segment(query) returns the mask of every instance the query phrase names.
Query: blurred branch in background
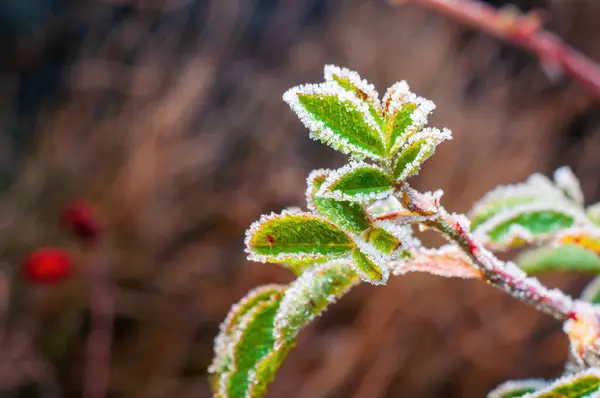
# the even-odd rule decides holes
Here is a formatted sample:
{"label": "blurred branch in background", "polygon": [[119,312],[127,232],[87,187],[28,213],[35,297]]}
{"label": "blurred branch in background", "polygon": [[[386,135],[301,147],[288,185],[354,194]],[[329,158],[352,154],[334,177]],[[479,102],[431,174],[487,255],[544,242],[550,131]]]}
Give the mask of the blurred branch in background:
{"label": "blurred branch in background", "polygon": [[541,28],[541,21],[539,15],[535,13],[522,14],[504,10],[497,10],[478,0],[391,0],[391,4],[398,5],[409,3],[414,3],[453,18],[460,22],[512,43],[528,50],[537,56],[550,75],[563,71],[578,81],[592,92],[595,96],[600,97],[600,65],[572,48],[557,36]]}

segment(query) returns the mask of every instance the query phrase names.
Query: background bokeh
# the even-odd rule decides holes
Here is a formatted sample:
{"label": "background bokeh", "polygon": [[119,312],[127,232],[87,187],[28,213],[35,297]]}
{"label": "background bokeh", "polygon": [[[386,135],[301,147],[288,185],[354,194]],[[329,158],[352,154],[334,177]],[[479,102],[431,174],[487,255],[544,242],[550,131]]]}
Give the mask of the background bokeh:
{"label": "background bokeh", "polygon": [[[246,227],[263,213],[304,204],[304,180],[311,168],[340,166],[345,157],[313,141],[280,97],[292,85],[321,80],[323,64],[333,63],[357,70],[383,90],[397,80],[407,80],[413,90],[438,104],[430,124],[453,129],[455,139],[442,145],[413,184],[422,189],[443,188],[446,208],[462,212],[494,185],[519,181],[536,170],[548,174],[560,165],[569,164],[581,179],[588,203],[600,199],[600,107],[591,95],[552,67],[517,49],[411,5],[394,8],[380,0],[97,0],[4,0],[0,13],[0,258],[6,277],[35,246],[61,244],[75,252],[78,273],[71,283],[47,289],[16,286],[27,299],[9,319],[4,314],[0,327],[0,396],[79,396],[87,321],[86,269],[90,259],[57,223],[59,209],[72,198],[86,197],[99,209],[110,238],[109,256],[118,291],[111,389],[113,397],[210,397],[205,371],[212,357],[212,341],[230,305],[258,284],[290,281],[293,275],[279,266],[246,262],[242,241]],[[359,286],[305,331],[270,389],[269,397],[293,398],[480,397],[505,378],[558,377],[567,356],[567,341],[559,323],[482,284],[421,275],[393,278],[386,287]],[[586,54],[600,61],[600,3],[594,0],[525,0],[510,3],[513,8],[541,11],[546,26]],[[589,277],[571,275],[548,275],[543,281],[577,295]],[[6,307],[6,279],[0,279],[0,308]],[[487,1],[500,8],[508,2]]]}

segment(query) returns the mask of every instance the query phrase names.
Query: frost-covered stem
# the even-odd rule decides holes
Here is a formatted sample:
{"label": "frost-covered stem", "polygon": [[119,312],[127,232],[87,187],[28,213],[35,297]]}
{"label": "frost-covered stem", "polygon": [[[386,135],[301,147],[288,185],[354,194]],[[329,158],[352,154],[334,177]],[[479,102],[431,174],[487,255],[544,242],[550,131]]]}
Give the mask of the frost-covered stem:
{"label": "frost-covered stem", "polygon": [[83,398],[103,398],[107,396],[110,371],[110,358],[111,354],[115,300],[115,295],[108,269],[107,252],[103,238],[92,245],[93,257],[91,262],[89,279],[90,283],[90,296],[91,330],[87,341],[84,386]]}
{"label": "frost-covered stem", "polygon": [[[537,279],[527,276],[522,270],[512,263],[505,263],[496,257],[474,238],[469,229],[468,223],[464,217],[450,214],[436,202],[432,203],[432,198],[416,191],[404,184],[401,188],[401,199],[407,208],[416,214],[429,216],[428,220],[423,222],[427,226],[441,232],[452,242],[458,245],[471,259],[487,283],[505,292],[562,321],[579,318],[576,307],[571,297],[557,289],[547,289]],[[436,207],[435,213],[431,210]]]}
{"label": "frost-covered stem", "polygon": [[539,18],[533,15],[509,15],[501,10],[499,11],[479,1],[471,0],[390,0],[392,4],[400,4],[411,2],[451,17],[462,23],[466,24],[525,49],[537,56],[541,61],[559,67],[581,84],[593,92],[596,96],[600,96],[600,66],[590,58],[575,50],[554,34],[540,28]]}

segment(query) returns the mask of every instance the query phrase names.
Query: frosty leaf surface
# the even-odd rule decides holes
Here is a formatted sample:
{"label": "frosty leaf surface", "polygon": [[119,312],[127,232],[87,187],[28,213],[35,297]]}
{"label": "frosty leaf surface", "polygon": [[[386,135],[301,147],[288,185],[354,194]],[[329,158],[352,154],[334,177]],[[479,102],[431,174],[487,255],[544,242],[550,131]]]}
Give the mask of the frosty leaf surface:
{"label": "frosty leaf surface", "polygon": [[334,260],[333,261],[321,264],[306,272],[295,281],[290,284],[283,297],[278,314],[275,319],[275,334],[277,341],[277,346],[294,339],[300,330],[325,310],[327,306],[333,303],[342,296],[353,286],[360,281],[358,275],[352,269],[348,260]]}
{"label": "frosty leaf surface", "polygon": [[600,391],[600,371],[596,368],[592,368],[582,372],[561,378],[545,388],[523,396],[527,398],[576,398],[593,397],[597,396]]}
{"label": "frosty leaf surface", "polygon": [[582,189],[579,181],[570,168],[566,166],[564,166],[557,169],[554,173],[554,180],[557,188],[561,190],[566,197],[574,201],[577,205],[582,206],[584,203],[584,199]]}
{"label": "frosty leaf surface", "polygon": [[404,80],[396,83],[389,88],[383,98],[384,112],[386,116],[386,124],[385,128],[386,142],[386,146],[388,149],[388,155],[393,155],[405,144],[408,137],[420,130],[427,122],[427,117],[435,107],[433,102],[417,96],[411,92],[409,86]]}
{"label": "frosty leaf surface", "polygon": [[341,201],[353,201],[363,203],[368,203],[389,196],[392,192],[392,180],[381,168],[364,163],[354,162],[331,172],[329,174],[317,193],[318,196]]}
{"label": "frosty leaf surface", "polygon": [[339,67],[332,65],[326,65],[324,68],[325,81],[330,82],[337,83],[341,88],[353,94],[361,101],[365,102],[368,106],[369,112],[379,125],[383,124],[382,115],[382,108],[379,99],[379,95],[374,86],[367,81],[361,78],[357,72],[344,68]]}
{"label": "frosty leaf surface", "polygon": [[556,242],[560,244],[575,245],[586,249],[600,256],[600,230],[593,226],[589,225],[585,227],[567,229],[559,233],[556,237]]}
{"label": "frosty leaf surface", "polygon": [[341,201],[326,198],[315,195],[325,180],[328,172],[327,170],[315,170],[309,176],[307,180],[307,190],[306,195],[309,209],[317,212],[323,215],[333,223],[343,229],[355,233],[360,233],[369,228],[370,224],[367,216],[361,205],[355,202]]}
{"label": "frosty leaf surface", "polygon": [[413,175],[417,174],[422,163],[426,161],[434,152],[437,145],[445,140],[451,139],[451,134],[449,130],[445,129],[441,131],[434,128],[427,128],[409,137],[406,143],[402,148],[395,159],[393,173],[394,178],[398,181],[402,181]]}
{"label": "frosty leaf surface", "polygon": [[586,214],[591,221],[597,226],[600,226],[600,203],[598,203],[588,207],[586,210]]}
{"label": "frosty leaf surface", "polygon": [[526,379],[522,380],[514,380],[503,383],[487,394],[487,398],[513,398],[522,397],[534,392],[545,387],[548,383],[544,380],[540,379]]}
{"label": "frosty leaf surface", "polygon": [[375,247],[379,251],[385,254],[390,254],[400,247],[401,243],[399,239],[395,236],[389,232],[382,228],[374,228],[369,232],[368,236],[367,241]]}
{"label": "frosty leaf surface", "polygon": [[250,227],[247,233],[246,244],[250,259],[256,261],[278,263],[321,261],[342,256],[349,254],[354,245],[351,239],[341,230],[329,221],[311,213],[284,213],[264,216],[257,222]]}
{"label": "frosty leaf surface", "polygon": [[232,398],[245,397],[252,384],[259,383],[265,384],[270,381],[263,378],[264,373],[256,373],[257,365],[272,354],[275,341],[273,334],[274,324],[274,319],[280,304],[281,295],[269,301],[265,301],[258,304],[244,316],[239,326],[239,335],[232,344],[232,363],[229,371],[221,375],[220,393],[222,397]]}
{"label": "frosty leaf surface", "polygon": [[570,271],[592,273],[600,273],[600,260],[596,254],[580,246],[572,244],[566,244],[568,245],[548,246],[533,249],[521,253],[517,260],[517,264],[525,271],[532,274],[543,272],[562,271],[566,272]]}
{"label": "frosty leaf surface", "polygon": [[267,285],[255,289],[248,293],[245,297],[232,307],[227,317],[221,325],[219,334],[215,340],[215,356],[209,369],[209,373],[214,374],[214,391],[218,391],[220,397],[230,397],[228,390],[229,379],[235,372],[240,370],[239,365],[239,359],[235,358],[238,354],[236,349],[244,336],[245,331],[260,315],[264,310],[278,301],[283,295],[284,287],[279,285]]}
{"label": "frosty leaf surface", "polygon": [[352,251],[352,258],[355,270],[360,276],[363,281],[377,285],[381,285],[386,283],[389,275],[389,271],[383,261],[377,261],[378,259],[372,255],[371,256],[364,253],[359,249],[357,248]]}
{"label": "frosty leaf surface", "polygon": [[385,152],[381,128],[379,123],[370,112],[367,104],[359,99],[352,93],[340,87],[337,83],[327,82],[316,85],[305,85],[296,87],[289,90],[284,94],[283,98],[311,132],[311,137],[319,140],[344,153],[352,155],[356,158],[361,159],[367,157],[378,160],[384,156]]}

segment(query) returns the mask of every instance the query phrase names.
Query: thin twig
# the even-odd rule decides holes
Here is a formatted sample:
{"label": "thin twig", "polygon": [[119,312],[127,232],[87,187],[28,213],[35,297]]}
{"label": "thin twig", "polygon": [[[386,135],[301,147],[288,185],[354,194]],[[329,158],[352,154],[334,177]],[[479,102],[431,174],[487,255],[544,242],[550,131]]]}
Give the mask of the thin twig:
{"label": "thin twig", "polygon": [[[572,320],[581,318],[573,299],[558,289],[547,289],[537,279],[529,277],[513,263],[505,263],[497,258],[471,235],[467,221],[463,221],[462,217],[449,214],[445,209],[436,203],[432,203],[431,197],[420,193],[411,188],[407,184],[403,184],[399,193],[403,203],[411,212],[430,217],[424,224],[442,233],[451,241],[458,245],[472,260],[477,270],[481,272],[487,283],[514,296],[526,302],[534,307],[563,321]],[[431,210],[436,207],[435,213]]]}
{"label": "thin twig", "polygon": [[83,398],[106,398],[109,380],[114,316],[115,295],[108,268],[107,249],[102,239],[92,246],[93,256],[90,268],[90,296],[91,328],[86,347],[86,357]]}
{"label": "thin twig", "polygon": [[453,18],[460,22],[485,32],[529,51],[539,58],[541,62],[559,67],[565,72],[591,91],[597,96],[600,96],[600,65],[571,47],[557,36],[540,28],[540,21],[537,14],[513,15],[503,11],[498,11],[492,7],[475,0],[390,0],[391,3],[397,5],[407,3],[412,3],[420,5]]}

